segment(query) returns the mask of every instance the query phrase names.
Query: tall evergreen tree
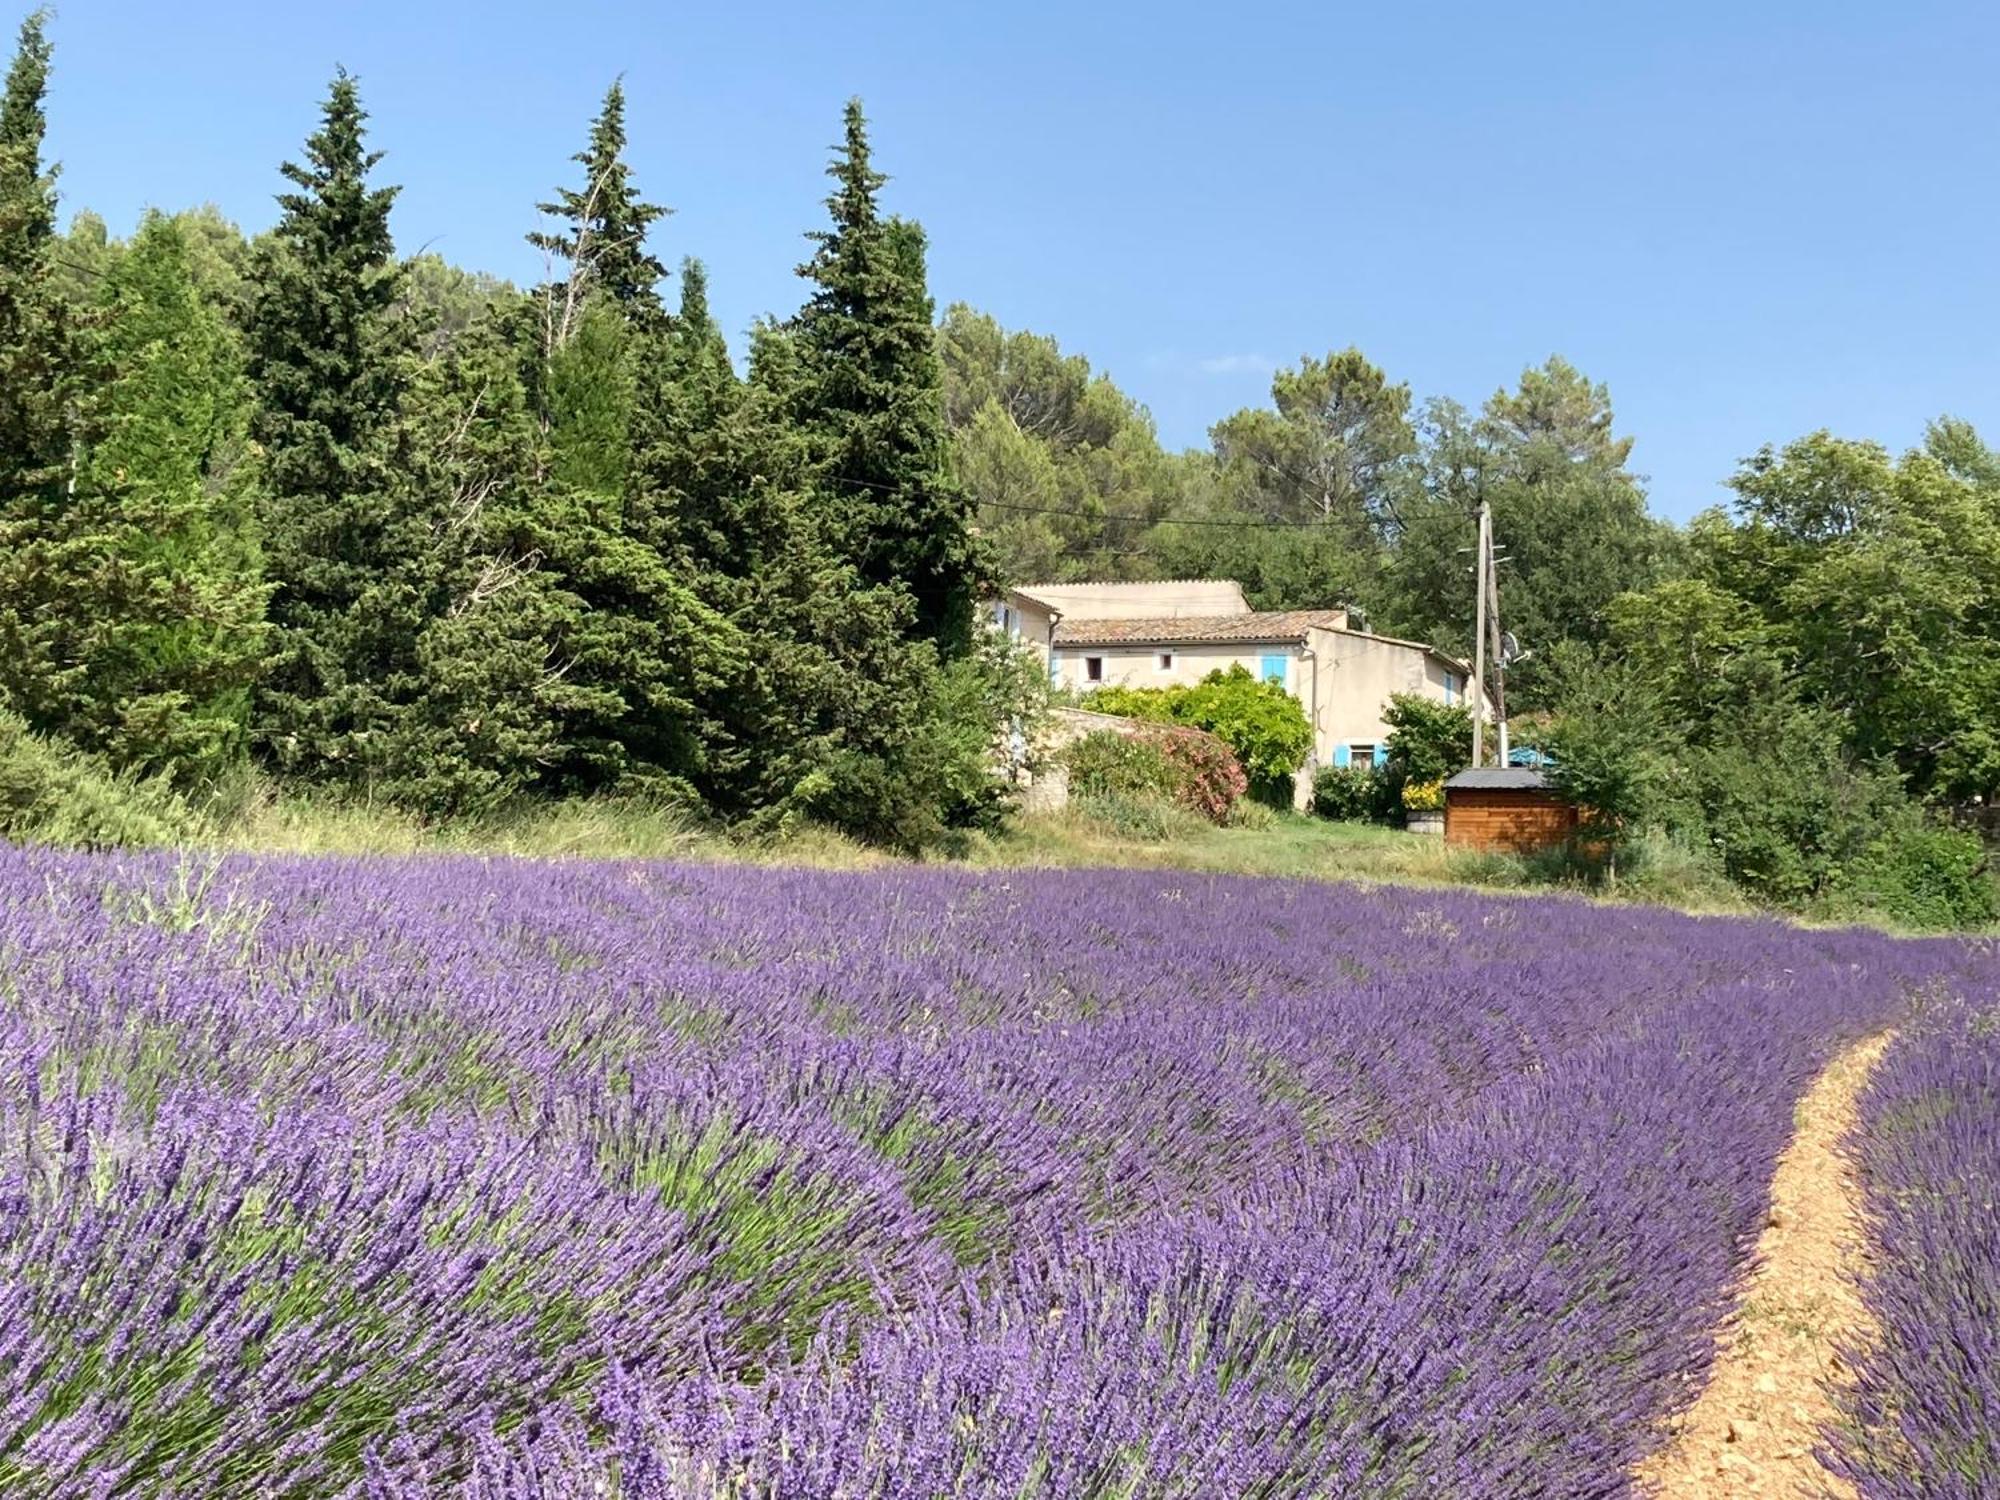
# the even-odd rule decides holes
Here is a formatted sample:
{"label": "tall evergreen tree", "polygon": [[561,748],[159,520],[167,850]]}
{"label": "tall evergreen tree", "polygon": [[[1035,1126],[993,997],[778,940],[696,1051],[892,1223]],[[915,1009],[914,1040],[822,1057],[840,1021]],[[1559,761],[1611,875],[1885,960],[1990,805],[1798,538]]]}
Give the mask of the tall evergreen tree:
{"label": "tall evergreen tree", "polygon": [[560,222],[559,230],[530,234],[529,242],[581,272],[563,285],[565,300],[553,309],[557,316],[580,317],[585,296],[597,292],[609,297],[628,318],[644,319],[662,312],[657,285],[666,274],[664,266],[645,247],[651,226],[672,211],[640,199],[624,156],[627,144],[623,82],[613,81],[604,98],[586,149],[572,158],[586,170],[581,188],[557,190],[555,200],[539,205],[540,211]]}
{"label": "tall evergreen tree", "polygon": [[67,730],[89,694],[87,648],[81,638],[97,605],[93,592],[100,565],[76,504],[76,456],[82,437],[79,408],[89,386],[69,307],[55,274],[55,170],[43,164],[44,104],[51,54],[41,12],[25,19],[0,102],[0,699],[38,729]]}
{"label": "tall evergreen tree", "polygon": [[248,326],[249,371],[256,400],[252,432],[265,453],[264,535],[276,639],[269,673],[260,694],[259,731],[280,764],[310,774],[358,778],[372,773],[406,682],[412,645],[408,615],[368,596],[390,586],[387,569],[399,554],[393,458],[409,331],[395,312],[401,280],[387,220],[397,189],[369,184],[381,154],[365,149],[364,114],[353,78],[337,73],[301,165],[287,162],[281,170],[297,190],[278,195],[282,214],[253,271],[257,287]]}
{"label": "tall evergreen tree", "polygon": [[246,749],[250,691],[264,648],[264,590],[249,512],[252,501],[244,387],[234,342],[220,312],[200,295],[180,221],[153,214],[103,281],[99,364],[107,381],[97,396],[93,433],[73,499],[78,540],[96,561],[85,657],[90,694],[71,736],[118,764],[193,780],[219,771]]}
{"label": "tall evergreen tree", "polygon": [[846,106],[844,142],[828,170],[835,186],[827,201],[833,227],[811,234],[817,250],[801,271],[815,289],[792,325],[800,372],[795,417],[813,440],[817,486],[845,551],[865,584],[901,586],[913,600],[912,630],[953,653],[969,646],[974,595],[986,576],[985,560],[973,532],[973,506],[952,475],[931,301],[925,278],[923,233],[916,224],[881,215],[876,198],[886,178],[871,165],[865,119],[858,99]]}
{"label": "tall evergreen tree", "polygon": [[674,795],[689,794],[706,748],[699,705],[728,671],[729,631],[691,583],[671,530],[657,523],[633,456],[663,391],[658,367],[670,342],[655,284],[664,272],[643,243],[647,230],[665,211],[638,200],[624,162],[623,91],[614,84],[579,160],[587,168],[586,186],[542,208],[565,218],[566,231],[529,240],[568,261],[566,279],[543,287],[532,329],[528,382],[540,432],[537,549],[563,597],[574,602],[557,635],[567,693],[561,752],[547,769],[551,784],[569,790],[641,789]]}

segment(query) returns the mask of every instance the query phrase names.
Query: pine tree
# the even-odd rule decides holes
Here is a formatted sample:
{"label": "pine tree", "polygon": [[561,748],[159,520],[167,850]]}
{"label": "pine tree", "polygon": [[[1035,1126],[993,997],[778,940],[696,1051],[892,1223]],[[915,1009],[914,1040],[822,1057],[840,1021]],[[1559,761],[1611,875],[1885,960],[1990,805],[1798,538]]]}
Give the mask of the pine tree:
{"label": "pine tree", "polygon": [[645,321],[662,313],[657,284],[666,274],[664,266],[644,247],[651,226],[672,210],[640,200],[623,155],[627,146],[622,82],[613,81],[592,127],[589,146],[572,159],[585,168],[584,184],[579,189],[558,189],[555,201],[538,205],[541,212],[560,221],[560,230],[529,234],[530,243],[569,264],[575,271],[549,305],[549,315],[565,323],[581,314],[584,298],[596,292],[609,297],[629,320]]}
{"label": "pine tree", "polygon": [[259,695],[259,731],[279,765],[311,775],[356,779],[371,774],[396,715],[398,694],[409,690],[413,616],[388,579],[395,500],[393,452],[408,332],[395,313],[400,281],[387,219],[397,189],[370,186],[368,176],[381,157],[364,149],[364,118],[354,80],[343,71],[336,75],[301,165],[287,162],[281,170],[298,190],[278,196],[283,215],[254,268],[256,291],[248,328],[249,370],[256,399],[253,432],[265,455],[263,524],[275,636],[270,672]]}
{"label": "pine tree", "polygon": [[886,178],[871,165],[865,119],[858,99],[846,106],[844,143],[829,169],[831,229],[811,234],[818,248],[801,272],[816,289],[792,325],[801,373],[795,418],[814,440],[817,490],[863,583],[903,588],[913,600],[912,630],[951,654],[969,646],[973,600],[987,573],[972,527],[972,506],[952,476],[931,302],[925,281],[924,238],[918,225],[880,215],[876,197]]}

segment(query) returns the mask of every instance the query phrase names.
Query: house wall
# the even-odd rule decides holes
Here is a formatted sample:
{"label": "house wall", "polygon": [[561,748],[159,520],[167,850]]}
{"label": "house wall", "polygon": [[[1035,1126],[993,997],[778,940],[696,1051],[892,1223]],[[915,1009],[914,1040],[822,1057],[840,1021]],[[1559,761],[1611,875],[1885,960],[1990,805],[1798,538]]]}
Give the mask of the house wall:
{"label": "house wall", "polygon": [[[1283,685],[1296,696],[1301,695],[1300,648],[1296,643],[1266,644],[1234,641],[1223,643],[1183,643],[1163,645],[1065,645],[1057,648],[1052,682],[1084,694],[1100,686],[1161,687],[1196,684],[1213,671],[1241,665],[1260,679],[1265,657],[1283,658]],[[1103,681],[1091,682],[1086,663],[1090,657],[1103,660]],[[1171,667],[1160,667],[1161,655],[1172,655]]]}
{"label": "house wall", "polygon": [[1381,747],[1391,730],[1382,717],[1393,694],[1413,693],[1441,702],[1466,700],[1466,677],[1435,654],[1415,644],[1353,631],[1316,629],[1309,633],[1308,644],[1319,661],[1319,696],[1313,710],[1316,765],[1338,765],[1340,747]]}
{"label": "house wall", "polygon": [[1045,664],[1049,659],[1051,634],[1054,622],[1053,612],[1029,597],[1010,591],[986,605],[991,623],[1030,649]]}
{"label": "house wall", "polygon": [[1161,619],[1187,616],[1208,617],[1246,613],[1250,610],[1239,584],[1232,580],[1168,580],[1147,582],[1054,584],[1009,591],[1015,598],[1031,598],[1058,611],[1068,620],[1111,619]]}

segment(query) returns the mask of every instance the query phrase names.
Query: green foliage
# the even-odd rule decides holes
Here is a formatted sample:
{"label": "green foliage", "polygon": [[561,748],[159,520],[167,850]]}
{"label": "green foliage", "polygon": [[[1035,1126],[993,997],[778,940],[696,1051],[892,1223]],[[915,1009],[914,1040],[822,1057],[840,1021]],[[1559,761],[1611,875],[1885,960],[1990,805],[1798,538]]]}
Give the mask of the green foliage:
{"label": "green foliage", "polygon": [[846,108],[844,141],[829,169],[831,228],[811,234],[816,249],[801,273],[815,289],[789,329],[797,368],[790,386],[793,419],[811,441],[813,491],[830,524],[828,532],[865,586],[902,589],[912,600],[910,627],[915,638],[936,642],[947,657],[965,650],[971,640],[973,599],[988,577],[988,563],[973,531],[973,503],[953,476],[921,228],[912,222],[880,215],[876,199],[885,177],[872,166],[862,109],[855,99]]}
{"label": "green foliage", "polygon": [[911,701],[891,702],[869,737],[817,748],[820,755],[777,808],[780,823],[787,813],[802,814],[868,841],[910,853],[961,846],[967,832],[997,828],[1011,805],[1011,789],[994,774],[995,726],[1032,719],[1034,697],[1045,690],[1041,672],[999,640],[975,642],[972,653],[938,667],[927,642],[908,649],[901,662],[910,672]]}
{"label": "green foliage", "polygon": [[1185,842],[1209,826],[1207,821],[1181,807],[1167,797],[1123,794],[1103,794],[1078,798],[1072,805],[1078,814],[1119,838],[1156,844]]}
{"label": "green foliage", "polygon": [[529,243],[580,272],[560,287],[547,290],[548,316],[561,322],[573,317],[582,300],[598,294],[611,300],[621,322],[645,323],[662,313],[656,285],[666,275],[664,266],[646,250],[646,238],[652,226],[671,211],[640,199],[624,157],[627,144],[622,83],[614,80],[605,95],[586,148],[571,158],[585,169],[582,187],[558,190],[554,201],[539,205],[541,212],[557,221],[558,229],[528,235]]}
{"label": "green foliage", "polygon": [[1274,410],[1246,409],[1216,424],[1211,434],[1216,457],[1240,512],[1270,520],[1312,521],[1326,526],[1352,546],[1369,551],[1394,530],[1399,495],[1418,448],[1410,418],[1411,394],[1408,385],[1395,385],[1356,348],[1318,358],[1275,373],[1271,389]]}
{"label": "green foliage", "polygon": [[1384,790],[1376,770],[1371,766],[1323,766],[1316,771],[1313,782],[1312,812],[1319,817],[1335,821],[1360,822],[1381,819],[1384,809]]}
{"label": "green foliage", "polygon": [[974,503],[999,576],[1010,582],[1151,576],[1157,567],[1143,543],[1146,526],[1180,504],[1183,466],[1161,450],[1149,414],[1080,356],[1064,355],[1053,338],[1007,331],[990,317],[957,303],[946,310],[937,332],[947,416],[957,477]]}
{"label": "green foliage", "polygon": [[255,400],[251,434],[263,450],[262,533],[275,639],[257,700],[258,735],[278,765],[299,776],[363,784],[377,774],[416,650],[409,610],[393,571],[420,542],[406,532],[397,504],[395,439],[405,381],[406,325],[394,315],[401,288],[387,218],[397,189],[370,187],[367,176],[380,157],[364,148],[364,113],[352,77],[337,74],[301,164],[286,163],[281,171],[297,190],[279,195],[282,218],[257,257],[248,333],[249,373]]}
{"label": "green foliage", "polygon": [[45,122],[43,103],[51,55],[41,12],[25,19],[0,103],[0,699],[38,727],[61,727],[90,691],[73,645],[87,601],[68,597],[93,564],[92,548],[71,502],[74,454],[80,437],[77,406],[86,389],[85,354],[78,344],[72,313],[54,273],[55,173],[41,161]]}
{"label": "green foliage", "polygon": [[1840,916],[1881,915],[1912,928],[1944,931],[1983,927],[2000,917],[2000,897],[1986,851],[1976,834],[1944,825],[1914,809],[1903,809],[1887,820],[1887,825],[1859,854],[1837,871],[1823,906],[1827,914]]}
{"label": "green foliage", "polygon": [[1554,717],[1541,736],[1542,747],[1555,763],[1547,776],[1554,789],[1579,808],[1578,833],[1585,842],[1605,850],[1614,874],[1619,851],[1641,831],[1652,808],[1661,770],[1658,751],[1661,737],[1658,701],[1647,681],[1631,664],[1576,645],[1552,653],[1551,694],[1555,702]]}
{"label": "green foliage", "polygon": [[1175,725],[1136,732],[1109,730],[1093,731],[1066,750],[1072,794],[1087,797],[1164,798],[1213,822],[1225,822],[1246,788],[1246,778],[1233,752],[1214,734]]}
{"label": "green foliage", "polygon": [[1213,733],[1237,755],[1254,796],[1284,807],[1291,806],[1291,779],[1312,750],[1312,731],[1302,706],[1280,684],[1258,681],[1241,663],[1208,673],[1199,684],[1160,688],[1103,687],[1089,694],[1088,706],[1099,711],[1160,722],[1184,724]]}
{"label": "green foliage", "polygon": [[1471,764],[1471,714],[1468,704],[1447,704],[1422,694],[1401,693],[1392,695],[1381,717],[1389,727],[1384,774],[1392,788],[1399,790],[1410,783],[1440,783]]}
{"label": "green foliage", "polygon": [[253,526],[254,483],[244,427],[246,402],[234,338],[195,285],[185,231],[178,221],[152,214],[102,284],[98,352],[104,381],[67,528],[79,569],[66,608],[76,623],[69,650],[83,669],[72,710],[48,725],[122,767],[192,783],[222,776],[247,750],[251,686],[262,664],[265,594]]}
{"label": "green foliage", "polygon": [[2000,796],[2000,565],[2000,495],[1987,449],[1964,423],[1934,428],[1928,447],[1894,462],[1877,444],[1840,441],[1823,432],[1753,456],[1736,476],[1738,525],[1712,515],[1696,526],[1697,559],[1706,580],[1749,605],[1747,615],[1787,663],[1802,696],[1839,714],[1849,748],[1862,760],[1892,759],[1914,790],[1954,801]]}
{"label": "green foliage", "polygon": [[163,781],[118,775],[93,758],[33,734],[18,716],[0,709],[0,839],[14,843],[37,843],[96,848],[157,845],[184,839],[193,831],[194,819],[184,802]]}
{"label": "green foliage", "polygon": [[1174,797],[1178,775],[1159,742],[1143,736],[1108,729],[1093,731],[1066,748],[1064,758],[1068,767],[1070,792],[1074,796],[1092,797],[1112,795]]}

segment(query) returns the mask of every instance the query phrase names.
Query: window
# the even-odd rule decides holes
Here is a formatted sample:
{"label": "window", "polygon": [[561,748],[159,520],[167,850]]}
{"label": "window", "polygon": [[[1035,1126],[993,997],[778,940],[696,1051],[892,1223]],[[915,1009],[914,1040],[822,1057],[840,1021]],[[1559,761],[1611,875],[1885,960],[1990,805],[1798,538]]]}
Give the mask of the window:
{"label": "window", "polygon": [[1171,671],[1174,664],[1174,656],[1171,651],[1158,653],[1158,669],[1162,671]]}
{"label": "window", "polygon": [[1348,747],[1352,762],[1358,764],[1373,764],[1376,749],[1374,745],[1366,743],[1357,743]]}
{"label": "window", "polygon": [[1261,657],[1259,676],[1263,682],[1274,682],[1282,686],[1286,682],[1287,657],[1282,654],[1268,654]]}
{"label": "window", "polygon": [[1452,705],[1457,702],[1459,689],[1459,681],[1455,673],[1445,672],[1443,681],[1444,693],[1444,700],[1447,705]]}
{"label": "window", "polygon": [[1085,674],[1088,681],[1094,683],[1102,683],[1103,677],[1104,659],[1100,656],[1090,656],[1085,658]]}

